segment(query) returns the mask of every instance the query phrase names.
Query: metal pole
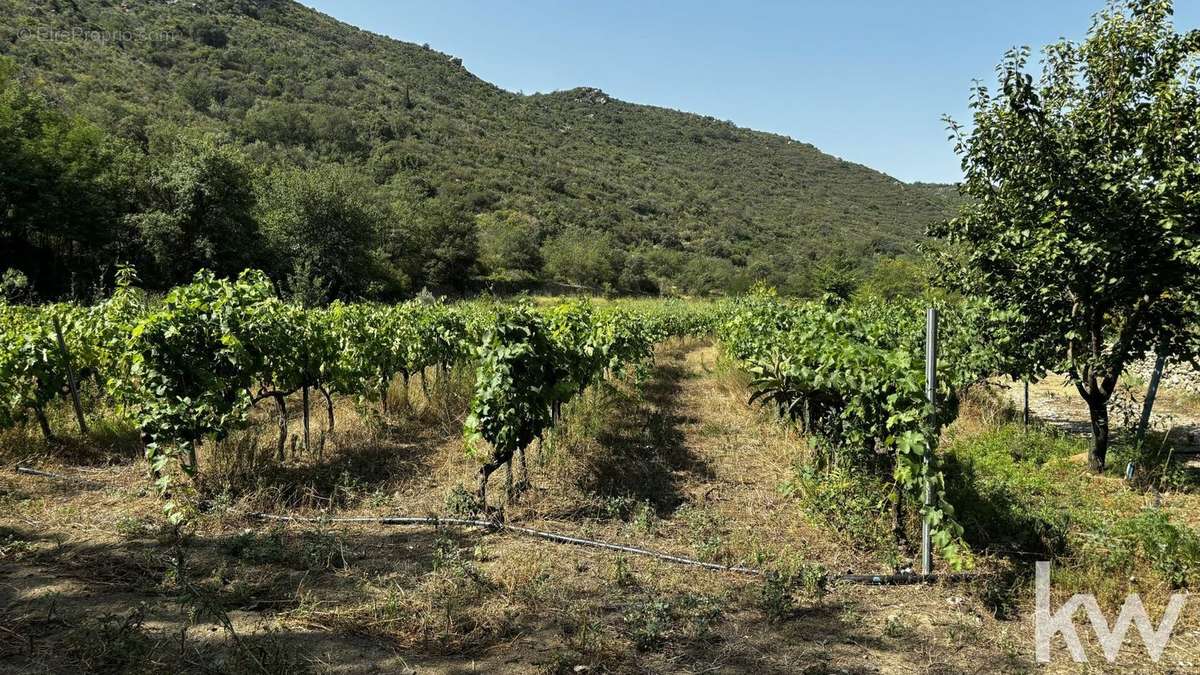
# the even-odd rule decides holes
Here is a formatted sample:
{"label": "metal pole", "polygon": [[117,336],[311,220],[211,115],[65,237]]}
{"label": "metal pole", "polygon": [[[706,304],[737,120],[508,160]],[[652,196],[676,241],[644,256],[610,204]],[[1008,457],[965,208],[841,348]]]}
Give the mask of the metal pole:
{"label": "metal pole", "polygon": [[1023,431],[1027,431],[1029,420],[1029,382],[1028,378],[1024,378],[1023,381],[1024,394],[1023,405],[1023,414],[1022,418],[1023,424]]}
{"label": "metal pole", "polygon": [[[931,410],[931,418],[928,422],[929,434],[924,461],[927,475],[931,459],[932,447],[936,440],[938,430],[936,421],[937,417],[936,400],[937,382],[936,378],[938,314],[936,308],[929,308],[927,312],[926,333],[926,394]],[[922,517],[922,540],[921,544],[922,562],[922,573],[927,575],[932,573],[933,564],[932,559],[931,531],[929,522]],[[932,505],[932,495],[930,483],[926,480],[924,492],[924,504],[928,506]]]}

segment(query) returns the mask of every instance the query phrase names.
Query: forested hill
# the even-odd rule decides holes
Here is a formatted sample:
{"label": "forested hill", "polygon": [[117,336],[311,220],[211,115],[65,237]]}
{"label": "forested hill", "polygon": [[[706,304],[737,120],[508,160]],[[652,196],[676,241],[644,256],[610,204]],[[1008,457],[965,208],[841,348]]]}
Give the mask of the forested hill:
{"label": "forested hill", "polygon": [[[619,101],[592,87],[532,96],[508,92],[474,77],[460,60],[431,48],[376,36],[289,1],[0,0],[0,51],[9,61],[5,99],[11,120],[65,114],[56,125],[87,128],[106,166],[92,166],[101,209],[88,226],[56,232],[49,216],[34,213],[61,201],[26,187],[1,197],[0,234],[9,245],[0,268],[45,263],[27,273],[46,286],[66,268],[91,284],[121,260],[135,263],[150,283],[172,283],[202,264],[233,269],[248,262],[266,267],[280,281],[319,295],[398,294],[429,286],[460,286],[469,279],[556,281],[635,292],[732,290],[761,278],[788,291],[811,292],[878,257],[911,253],[928,223],[947,217],[958,198],[947,186],[909,185],[785,137],[747,130],[713,118]],[[0,121],[5,147],[41,148],[36,131]],[[215,192],[232,200],[215,216],[189,196]],[[44,190],[81,194],[74,175],[49,181]],[[362,254],[355,270],[337,267],[355,246]],[[46,172],[46,166],[16,167],[14,154],[0,170]]]}

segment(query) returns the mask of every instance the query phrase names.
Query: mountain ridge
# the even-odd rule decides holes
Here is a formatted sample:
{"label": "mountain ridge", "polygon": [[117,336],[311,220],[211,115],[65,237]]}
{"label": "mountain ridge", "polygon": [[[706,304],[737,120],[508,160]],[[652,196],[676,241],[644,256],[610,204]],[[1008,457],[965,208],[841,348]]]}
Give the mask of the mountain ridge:
{"label": "mountain ridge", "polygon": [[[458,57],[346,24],[298,3],[281,0],[217,0],[189,3],[0,0],[0,54],[15,59],[27,79],[39,79],[71,110],[146,148],[157,130],[171,125],[225,135],[261,166],[340,164],[370,177],[383,194],[395,194],[394,185],[416,185],[416,192],[453,201],[468,218],[516,214],[535,223],[533,237],[544,263],[529,275],[541,279],[616,285],[622,271],[635,266],[660,289],[699,292],[737,290],[758,279],[800,294],[820,291],[822,269],[841,266],[866,271],[874,258],[911,255],[927,224],[952,215],[957,199],[950,187],[906,183],[877,170],[824,153],[814,145],[784,135],[742,128],[713,117],[616,99],[594,86],[531,94],[512,93],[473,75]],[[614,248],[618,259],[594,261],[592,278],[572,278],[561,262],[573,254],[563,238],[586,239],[590,247]],[[53,30],[101,32],[105,39],[47,39]],[[497,278],[515,271],[478,268],[477,274]]]}

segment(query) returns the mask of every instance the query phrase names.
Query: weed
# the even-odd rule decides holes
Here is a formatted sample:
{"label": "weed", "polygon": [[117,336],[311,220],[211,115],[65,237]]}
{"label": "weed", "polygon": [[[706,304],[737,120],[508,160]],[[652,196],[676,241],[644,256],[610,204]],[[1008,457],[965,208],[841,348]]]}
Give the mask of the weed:
{"label": "weed", "polygon": [[618,555],[615,559],[613,565],[613,581],[619,587],[628,589],[638,587],[638,582],[636,576],[631,569],[627,559],[622,555]]}
{"label": "weed", "polygon": [[446,512],[451,515],[463,517],[472,515],[480,512],[480,506],[477,495],[467,490],[460,484],[454,486],[447,494],[444,501]]}
{"label": "weed", "polygon": [[322,530],[318,530],[303,535],[300,546],[299,557],[305,569],[312,571],[331,571],[348,567],[347,552],[342,540],[333,533]]}
{"label": "weed", "polygon": [[711,638],[713,629],[719,622],[724,612],[721,599],[713,596],[689,593],[682,596],[672,605],[675,616],[682,621],[682,638],[691,641],[707,641]]}
{"label": "weed", "polygon": [[774,572],[768,572],[765,576],[759,593],[760,605],[770,622],[776,623],[785,620],[793,615],[796,607],[792,592],[794,585],[794,581],[791,575]]}
{"label": "weed", "polygon": [[64,641],[68,658],[77,664],[81,672],[118,672],[137,671],[150,659],[158,643],[144,627],[145,607],[139,606],[123,616],[106,614],[94,619],[85,619]]}
{"label": "weed", "polygon": [[680,516],[688,526],[690,542],[699,559],[706,562],[717,561],[724,557],[724,540],[723,535],[724,525],[720,518],[714,513],[698,508],[690,506],[680,509]]}
{"label": "weed", "polygon": [[910,634],[910,628],[899,614],[890,614],[886,617],[883,632],[885,636],[896,639],[902,639]]}
{"label": "weed", "polygon": [[887,551],[894,547],[889,511],[890,487],[880,480],[861,472],[842,467],[822,471],[808,464],[797,467],[794,479],[783,485],[783,494],[799,496],[806,513],[836,532],[855,548],[868,551]]}
{"label": "weed", "polygon": [[227,541],[223,546],[225,553],[238,559],[253,563],[270,563],[279,564],[287,562],[288,558],[287,548],[282,528],[273,528],[263,535],[249,529],[244,530]]}
{"label": "weed", "polygon": [[641,650],[654,649],[669,641],[710,641],[713,629],[723,616],[722,599],[712,596],[688,593],[667,599],[645,598],[632,605],[623,615],[623,620],[636,647]]}
{"label": "weed", "polygon": [[631,637],[638,649],[647,650],[657,647],[664,642],[670,629],[672,621],[670,604],[662,600],[646,600],[637,603],[624,613],[623,619]]}
{"label": "weed", "polygon": [[657,530],[659,519],[655,509],[649,500],[642,500],[635,507],[632,519],[630,522],[634,530],[645,535],[652,535]]}
{"label": "weed", "polygon": [[154,524],[150,519],[143,517],[136,517],[127,515],[123,515],[115,521],[114,526],[118,534],[127,539],[135,539],[145,537],[154,532]]}
{"label": "weed", "polygon": [[10,530],[0,534],[0,560],[3,560],[17,557],[34,549],[34,542],[24,538],[19,533]]}

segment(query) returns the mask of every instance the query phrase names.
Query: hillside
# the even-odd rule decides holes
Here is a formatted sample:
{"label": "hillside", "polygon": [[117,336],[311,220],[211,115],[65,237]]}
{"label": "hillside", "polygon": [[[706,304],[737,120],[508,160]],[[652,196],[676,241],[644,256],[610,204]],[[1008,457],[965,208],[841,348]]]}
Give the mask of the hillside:
{"label": "hillside", "polygon": [[[507,92],[473,76],[459,60],[429,48],[374,35],[288,1],[112,2],[101,0],[0,0],[0,53],[14,60],[24,85],[48,90],[55,101],[149,154],[178,129],[213,131],[242,148],[256,167],[311,167],[334,162],[369,177],[383,201],[436,199],[474,221],[481,257],[471,274],[510,279],[532,278],[636,290],[658,287],[693,292],[733,289],[760,278],[797,293],[817,290],[827,269],[859,266],[876,256],[909,253],[929,222],[946,217],[958,198],[946,186],[906,185],[882,173],[826,155],[810,145],[781,136],[746,130],[716,119],[619,101],[591,87],[531,96]],[[390,217],[402,227],[425,210],[399,207]],[[402,264],[412,285],[429,280]],[[521,250],[532,248],[528,261],[509,264]]]}

